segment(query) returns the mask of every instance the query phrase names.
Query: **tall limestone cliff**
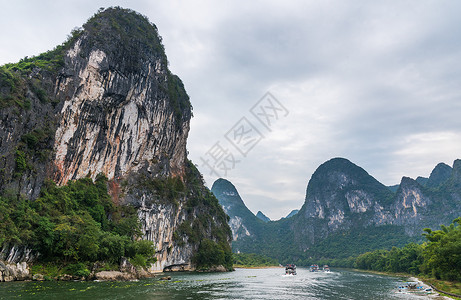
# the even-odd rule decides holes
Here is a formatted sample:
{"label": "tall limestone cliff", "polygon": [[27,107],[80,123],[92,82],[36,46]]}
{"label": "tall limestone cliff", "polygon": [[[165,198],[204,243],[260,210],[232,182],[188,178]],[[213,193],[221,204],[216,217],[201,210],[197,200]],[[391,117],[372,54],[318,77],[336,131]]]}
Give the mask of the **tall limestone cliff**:
{"label": "tall limestone cliff", "polygon": [[167,58],[156,27],[143,16],[133,11],[116,7],[99,11],[80,29],[74,30],[68,41],[51,51],[32,58],[25,58],[18,63],[2,66],[0,72],[0,192],[34,200],[38,197],[45,180],[53,180],[59,185],[65,185],[68,181],[86,177],[94,179],[102,172],[109,180],[108,188],[115,205],[132,205],[137,208],[144,238],[155,242],[158,260],[153,270],[160,271],[166,268],[193,269],[192,258],[204,238],[225,244],[230,242],[230,231],[227,225],[227,218],[217,201],[205,187],[200,174],[187,157],[186,145],[192,108],[188,96],[180,79],[169,71]]}

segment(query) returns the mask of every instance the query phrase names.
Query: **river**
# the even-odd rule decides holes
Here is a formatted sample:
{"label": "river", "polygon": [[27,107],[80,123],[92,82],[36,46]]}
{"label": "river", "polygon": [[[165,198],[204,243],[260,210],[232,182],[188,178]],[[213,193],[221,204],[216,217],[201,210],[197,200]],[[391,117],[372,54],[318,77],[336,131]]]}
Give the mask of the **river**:
{"label": "river", "polygon": [[419,295],[399,293],[397,287],[403,283],[399,278],[345,270],[333,270],[329,273],[317,272],[313,273],[303,268],[298,268],[298,276],[284,276],[284,268],[269,268],[267,269],[238,269],[234,272],[224,273],[170,273],[172,279],[168,281],[161,281],[158,277],[131,282],[12,282],[0,283],[0,299],[63,299],[67,300],[88,299],[94,300],[99,299],[188,299],[193,300],[214,299],[336,299],[384,300],[389,299],[439,299]]}

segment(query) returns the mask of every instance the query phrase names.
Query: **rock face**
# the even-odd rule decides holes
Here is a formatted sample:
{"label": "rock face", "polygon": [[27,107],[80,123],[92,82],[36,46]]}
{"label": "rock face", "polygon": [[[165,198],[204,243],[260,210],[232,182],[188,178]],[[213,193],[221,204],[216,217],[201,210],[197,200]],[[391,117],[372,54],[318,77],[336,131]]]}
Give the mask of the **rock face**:
{"label": "rock face", "polygon": [[[172,205],[147,205],[144,201],[138,211],[138,215],[142,225],[142,231],[144,235],[143,239],[154,241],[156,243],[157,261],[149,271],[160,272],[166,269],[171,270],[177,267],[181,266],[183,271],[193,270],[190,259],[193,254],[195,249],[192,247],[176,247],[173,235],[179,226],[185,219],[183,205],[177,208]],[[185,198],[181,203],[185,203]]]}
{"label": "rock face", "polygon": [[28,263],[29,263],[35,259],[34,253],[29,249],[23,246],[20,247],[12,245],[3,245],[2,249],[0,253],[0,282],[5,281],[24,280],[31,279],[31,276]]}
{"label": "rock face", "polygon": [[[181,80],[168,70],[168,62],[156,27],[138,13],[120,8],[110,8],[99,12],[88,21],[81,30],[75,31],[69,41],[44,56],[50,64],[45,67],[37,66],[28,70],[9,74],[16,80],[14,86],[0,80],[0,100],[19,93],[24,103],[22,107],[2,100],[0,115],[0,193],[12,193],[34,200],[38,195],[45,180],[53,180],[59,185],[65,185],[68,181],[86,177],[94,178],[102,172],[109,180],[109,189],[115,205],[135,205],[142,225],[143,238],[154,241],[158,254],[158,261],[152,271],[162,271],[167,267],[180,265],[192,269],[191,259],[198,247],[200,240],[190,241],[187,235],[178,236],[178,227],[184,222],[192,223],[203,214],[210,214],[210,225],[199,233],[201,238],[219,240],[213,231],[216,227],[228,232],[225,216],[222,209],[206,209],[208,204],[197,201],[209,194],[198,172],[187,159],[186,145],[192,108]],[[172,198],[157,190],[152,182],[169,178],[179,180],[185,188],[176,196]]]}
{"label": "rock face", "polygon": [[26,262],[22,262],[14,264],[4,264],[1,260],[0,262],[0,282],[3,281],[7,282],[9,281],[20,280],[24,280],[31,279],[29,268]]}
{"label": "rock face", "polygon": [[390,216],[386,208],[389,207],[390,201],[393,195],[389,189],[377,181],[361,168],[342,158],[335,158],[321,165],[313,174],[307,188],[305,204],[294,218],[294,227],[298,229],[295,234],[303,243],[307,247],[315,242],[341,230],[349,230],[353,228],[375,224],[381,224],[386,223]]}
{"label": "rock face", "polygon": [[[85,30],[65,56],[65,66],[56,83],[56,96],[65,100],[60,111],[61,116],[56,130],[54,146],[55,157],[53,161],[55,167],[54,178],[58,184],[64,184],[69,180],[83,177],[89,174],[93,177],[102,172],[110,179],[119,178],[142,169],[152,173],[159,173],[160,167],[162,175],[183,176],[186,156],[186,142],[191,114],[189,100],[179,79],[168,72],[166,56],[157,49],[161,44],[155,28],[144,23],[146,31],[140,33],[133,23],[122,33],[129,37],[125,42],[122,37],[116,34],[110,22],[114,17],[107,17],[103,14],[85,25]],[[173,99],[174,95],[168,93],[169,85],[180,89],[182,99]],[[179,118],[175,113],[173,101],[178,101],[182,110]],[[126,48],[124,43],[131,43],[132,47]],[[107,42],[101,43],[101,34]],[[93,27],[99,28],[93,32]]]}

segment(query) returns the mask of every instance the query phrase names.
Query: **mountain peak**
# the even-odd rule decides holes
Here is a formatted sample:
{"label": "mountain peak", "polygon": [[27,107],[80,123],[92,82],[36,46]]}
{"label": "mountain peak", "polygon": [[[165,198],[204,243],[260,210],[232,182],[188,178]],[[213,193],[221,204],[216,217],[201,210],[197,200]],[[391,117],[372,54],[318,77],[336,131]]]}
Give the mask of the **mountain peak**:
{"label": "mountain peak", "polygon": [[401,180],[400,185],[399,187],[402,188],[407,187],[411,187],[418,186],[419,184],[417,181],[409,177],[403,176]]}
{"label": "mountain peak", "polygon": [[452,168],[453,177],[457,179],[460,179],[461,177],[461,159],[456,159],[453,164],[453,170]]}
{"label": "mountain peak", "polygon": [[[167,64],[167,60],[161,38],[158,33],[157,28],[154,24],[150,23],[146,17],[132,10],[118,7],[111,7],[104,10],[101,10],[88,20],[83,26],[83,37],[90,51],[94,48],[104,52],[108,57],[108,65],[126,73],[136,72],[146,64],[145,61],[155,61],[159,58],[165,66]],[[89,53],[79,53],[83,56]]]}
{"label": "mountain peak", "polygon": [[430,175],[429,179],[427,181],[426,186],[429,187],[436,187],[443,183],[451,177],[453,170],[450,166],[444,163],[439,163],[433,170]]}
{"label": "mountain peak", "polygon": [[[235,186],[229,181],[220,177],[213,184],[211,191],[216,197],[226,213],[229,217],[229,224],[231,228],[234,241],[251,237],[257,232],[259,232],[260,227],[263,223],[247,208],[244,202],[241,198]],[[241,245],[239,246],[234,244],[235,250],[239,250]]]}
{"label": "mountain peak", "polygon": [[258,211],[256,215],[256,217],[263,221],[263,222],[267,222],[266,223],[270,221],[271,221],[271,219],[265,215],[265,214],[260,211]]}
{"label": "mountain peak", "polygon": [[241,209],[254,216],[252,212],[248,210],[240,196],[235,186],[229,181],[223,178],[219,178],[214,182],[212,186],[211,191],[216,197],[220,203],[223,207],[227,214],[231,216],[231,212],[235,209]]}
{"label": "mountain peak", "polygon": [[366,189],[375,194],[377,199],[387,199],[391,192],[390,190],[370,175],[362,168],[348,160],[343,158],[334,158],[319,166],[312,176],[308,184],[306,199],[310,196],[320,192],[321,193],[337,189],[346,191],[352,189]]}
{"label": "mountain peak", "polygon": [[312,177],[317,176],[322,176],[326,174],[336,173],[338,172],[348,174],[353,174],[361,176],[369,176],[365,170],[353,163],[347,159],[338,157],[339,158],[334,158],[327,161],[322,164],[317,168]]}
{"label": "mountain peak", "polygon": [[218,178],[213,184],[211,190],[217,191],[220,190],[225,190],[227,191],[225,192],[238,194],[236,187],[229,181],[223,178]]}

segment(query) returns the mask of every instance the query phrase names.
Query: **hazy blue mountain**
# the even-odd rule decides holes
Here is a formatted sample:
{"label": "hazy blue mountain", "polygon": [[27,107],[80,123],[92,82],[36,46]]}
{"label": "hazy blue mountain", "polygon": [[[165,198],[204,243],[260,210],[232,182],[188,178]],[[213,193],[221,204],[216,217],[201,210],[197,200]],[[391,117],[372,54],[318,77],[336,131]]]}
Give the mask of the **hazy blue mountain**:
{"label": "hazy blue mountain", "polygon": [[270,221],[271,221],[271,219],[265,215],[265,214],[260,211],[258,211],[256,215],[256,217],[260,219],[261,220],[266,223]]}
{"label": "hazy blue mountain", "polygon": [[299,212],[299,209],[294,209],[296,210],[292,210],[285,218],[289,218],[295,215]]}

